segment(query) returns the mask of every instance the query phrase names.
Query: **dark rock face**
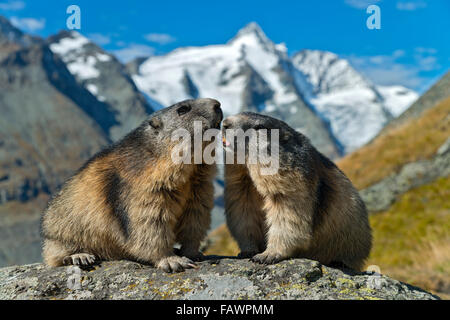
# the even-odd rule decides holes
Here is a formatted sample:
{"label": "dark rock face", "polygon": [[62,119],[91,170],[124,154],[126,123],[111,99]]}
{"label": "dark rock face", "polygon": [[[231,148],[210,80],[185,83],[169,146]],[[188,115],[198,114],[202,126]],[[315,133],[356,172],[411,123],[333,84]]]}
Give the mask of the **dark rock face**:
{"label": "dark rock face", "polygon": [[270,266],[262,266],[248,261],[210,256],[207,261],[199,263],[199,268],[186,271],[182,273],[168,274],[149,266],[127,261],[105,262],[89,271],[85,271],[72,267],[49,268],[41,264],[11,267],[0,269],[0,299],[175,299],[190,300],[213,299],[387,299],[397,299],[426,300],[439,298],[418,288],[400,282],[379,274],[370,273],[354,274],[324,266],[315,261],[300,259],[289,260]]}

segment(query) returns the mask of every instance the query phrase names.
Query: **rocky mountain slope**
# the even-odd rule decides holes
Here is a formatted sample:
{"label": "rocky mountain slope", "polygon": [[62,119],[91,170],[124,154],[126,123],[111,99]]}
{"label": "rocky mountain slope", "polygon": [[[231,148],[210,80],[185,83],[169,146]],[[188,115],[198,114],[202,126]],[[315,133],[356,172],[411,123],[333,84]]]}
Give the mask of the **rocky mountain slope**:
{"label": "rocky mountain slope", "polygon": [[52,193],[82,162],[109,141],[108,134],[110,127],[117,123],[107,105],[97,100],[89,91],[79,86],[62,61],[54,55],[45,44],[37,44],[11,53],[0,62],[0,85],[2,89],[0,93],[0,150],[0,203],[15,199],[23,201],[31,199],[40,192]]}
{"label": "rocky mountain slope", "polygon": [[365,144],[392,119],[400,114],[418,97],[417,93],[400,86],[384,87],[377,87],[351,67],[348,61],[341,59],[333,53],[315,50],[304,50],[293,56],[292,61],[297,70],[297,81],[303,95],[312,106],[316,109],[317,113],[329,123],[332,134],[344,148],[345,154]]}
{"label": "rocky mountain slope", "polygon": [[388,121],[402,112],[417,98],[417,93],[402,87],[377,87],[353,69],[347,61],[339,58],[333,53],[314,50],[304,50],[291,57],[287,56],[287,48],[283,45],[276,45],[268,38],[257,24],[251,23],[238,32],[236,36],[224,45],[180,48],[164,56],[151,57],[146,60],[135,61],[130,68],[137,72],[133,77],[139,89],[153,99],[164,105],[169,105],[182,99],[200,96],[213,96],[222,102],[222,107],[227,115],[246,110],[262,112],[282,119],[311,138],[314,145],[324,153],[333,158],[340,154],[348,152],[370,140]]}
{"label": "rocky mountain slope", "polygon": [[40,264],[0,269],[0,299],[65,299],[69,300],[108,299],[118,300],[131,299],[197,300],[208,299],[218,300],[223,299],[237,300],[248,299],[326,299],[377,300],[381,299],[392,300],[434,300],[438,297],[420,289],[372,272],[357,274],[327,267],[314,261],[303,259],[288,260],[271,266],[261,266],[246,260],[228,259],[221,257],[210,257],[207,261],[200,263],[198,268],[175,274],[167,274],[151,267],[128,261],[105,262],[89,271],[85,271],[71,267],[63,267],[50,269]]}
{"label": "rocky mountain slope", "polygon": [[398,117],[387,124],[379,134],[380,135],[384,134],[396,127],[408,121],[413,118],[417,118],[421,116],[422,113],[428,109],[433,107],[440,102],[444,100],[450,96],[450,71],[449,71],[440,79],[416,101],[402,114]]}
{"label": "rocky mountain slope", "polygon": [[29,35],[24,33],[12,25],[9,20],[2,16],[0,16],[0,60],[9,53],[21,47],[25,47],[42,41],[41,39]]}
{"label": "rocky mountain slope", "polygon": [[75,31],[69,32],[63,31],[58,34],[49,38],[47,41],[52,52],[61,58],[77,81],[79,85],[84,87],[100,101],[106,103],[114,114],[117,124],[110,129],[109,136],[114,142],[135,128],[150,114],[154,111],[154,107],[148,103],[144,96],[139,92],[125,67],[112,55],[106,52],[83,36]]}

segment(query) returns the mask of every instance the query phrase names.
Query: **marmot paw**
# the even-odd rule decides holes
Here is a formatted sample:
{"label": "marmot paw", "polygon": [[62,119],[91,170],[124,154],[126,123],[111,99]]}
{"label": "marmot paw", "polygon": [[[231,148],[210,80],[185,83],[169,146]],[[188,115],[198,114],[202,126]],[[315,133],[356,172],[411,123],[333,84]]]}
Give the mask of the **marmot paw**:
{"label": "marmot paw", "polygon": [[194,262],[190,259],[186,257],[174,256],[170,256],[160,260],[157,264],[157,268],[161,269],[166,272],[168,273],[175,272],[181,272],[185,270],[186,269],[192,268],[196,268],[197,267]]}
{"label": "marmot paw", "polygon": [[66,256],[63,260],[63,264],[66,265],[88,266],[94,264],[96,259],[94,255],[86,253],[78,253],[80,254],[75,254],[68,256]]}
{"label": "marmot paw", "polygon": [[283,260],[283,258],[281,255],[268,252],[263,252],[252,257],[251,260],[251,261],[262,264],[273,264],[279,262]]}

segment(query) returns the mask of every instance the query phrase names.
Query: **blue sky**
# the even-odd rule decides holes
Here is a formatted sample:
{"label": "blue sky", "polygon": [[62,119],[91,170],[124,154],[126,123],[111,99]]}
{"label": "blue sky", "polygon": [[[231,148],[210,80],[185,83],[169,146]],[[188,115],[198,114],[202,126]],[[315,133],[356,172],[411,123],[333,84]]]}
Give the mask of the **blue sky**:
{"label": "blue sky", "polygon": [[[305,48],[312,49],[328,50],[350,60],[352,64],[375,83],[387,85],[400,84],[422,92],[446,72],[450,67],[450,0],[383,0],[273,1],[260,0],[256,1],[202,1],[154,1],[52,0],[0,0],[0,14],[7,17],[22,30],[45,37],[66,28],[66,8],[73,3],[81,7],[81,33],[89,37],[106,49],[127,60],[139,55],[163,54],[181,46],[199,46],[224,43],[234,36],[238,30],[251,21],[257,22],[271,40],[277,43],[285,42],[290,54]],[[368,15],[365,10],[369,4],[377,4],[381,10],[381,30],[370,30],[365,26]]]}

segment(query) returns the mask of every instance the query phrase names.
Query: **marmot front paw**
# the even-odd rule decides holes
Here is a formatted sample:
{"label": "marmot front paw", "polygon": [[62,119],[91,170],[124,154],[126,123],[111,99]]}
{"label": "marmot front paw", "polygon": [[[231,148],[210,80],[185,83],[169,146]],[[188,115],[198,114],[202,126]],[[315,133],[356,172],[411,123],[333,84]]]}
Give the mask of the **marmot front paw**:
{"label": "marmot front paw", "polygon": [[87,266],[92,265],[94,264],[96,259],[94,255],[86,253],[78,253],[80,254],[75,254],[68,256],[66,256],[63,260],[64,265],[68,265]]}
{"label": "marmot front paw", "polygon": [[181,272],[187,269],[191,268],[195,268],[197,267],[195,263],[190,259],[186,257],[174,256],[170,256],[160,260],[157,264],[157,268],[161,269],[166,272],[168,273],[175,272]]}
{"label": "marmot front paw", "polygon": [[285,259],[280,255],[275,253],[267,252],[263,252],[252,257],[251,260],[251,261],[262,264],[273,264],[281,261]]}

